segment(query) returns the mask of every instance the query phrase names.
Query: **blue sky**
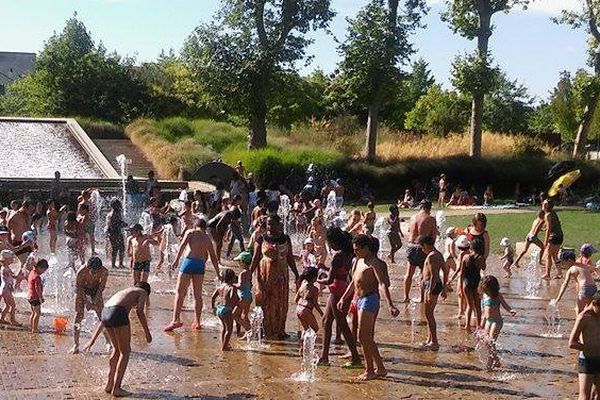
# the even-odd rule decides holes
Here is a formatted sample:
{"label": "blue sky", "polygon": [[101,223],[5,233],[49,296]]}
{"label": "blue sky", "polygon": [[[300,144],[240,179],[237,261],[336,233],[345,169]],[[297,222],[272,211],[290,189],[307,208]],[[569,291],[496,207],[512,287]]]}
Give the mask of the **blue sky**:
{"label": "blue sky", "polygon": [[[163,49],[179,49],[186,36],[202,21],[208,21],[219,6],[219,0],[0,0],[1,19],[0,24],[0,51],[41,51],[44,41],[55,31],[63,28],[65,20],[76,11],[97,41],[101,40],[108,49],[134,56],[141,61],[153,60]],[[554,24],[549,19],[563,7],[576,8],[581,0],[536,0],[528,11],[519,11],[506,15],[496,15],[494,21],[496,29],[491,39],[491,48],[496,60],[509,77],[526,85],[534,95],[544,99],[557,81],[560,70],[573,71],[585,65],[586,59],[585,32]],[[444,6],[442,0],[428,0],[432,9],[425,20],[427,27],[416,32],[413,39],[418,52],[415,57],[424,57],[437,80],[449,88],[451,61],[457,54],[472,50],[475,44],[454,35],[440,19],[439,15]],[[308,53],[314,56],[314,61],[304,70],[309,71],[319,67],[327,72],[331,71],[338,60],[334,38],[323,33],[313,34],[315,41]],[[333,7],[338,13],[331,27],[332,34],[342,40],[346,27],[345,18],[354,15],[368,0],[332,0]]]}

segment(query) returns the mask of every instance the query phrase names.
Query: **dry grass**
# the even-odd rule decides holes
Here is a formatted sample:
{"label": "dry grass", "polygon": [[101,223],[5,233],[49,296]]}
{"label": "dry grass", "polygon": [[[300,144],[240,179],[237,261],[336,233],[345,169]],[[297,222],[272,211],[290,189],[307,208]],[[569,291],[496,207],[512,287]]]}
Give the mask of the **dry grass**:
{"label": "dry grass", "polygon": [[[447,157],[469,155],[469,134],[453,134],[444,138],[433,136],[425,136],[420,138],[399,133],[386,132],[379,142],[378,147],[378,155],[382,161],[391,161],[407,159],[438,159]],[[482,152],[485,157],[509,157],[518,154],[523,144],[523,137],[496,133],[484,132],[482,140]],[[550,154],[551,150],[543,145],[537,144],[540,151],[546,154]]]}

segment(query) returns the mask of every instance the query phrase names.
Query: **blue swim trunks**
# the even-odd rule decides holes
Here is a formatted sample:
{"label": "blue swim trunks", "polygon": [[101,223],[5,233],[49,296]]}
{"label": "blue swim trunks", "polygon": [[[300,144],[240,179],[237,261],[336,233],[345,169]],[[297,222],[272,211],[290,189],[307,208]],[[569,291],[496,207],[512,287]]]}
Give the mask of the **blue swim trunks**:
{"label": "blue swim trunks", "polygon": [[232,313],[232,311],[233,311],[231,307],[227,305],[218,305],[216,308],[216,313],[219,318],[222,318],[228,314]]}
{"label": "blue swim trunks", "polygon": [[380,299],[378,293],[373,292],[359,298],[357,303],[358,309],[370,312],[374,314],[378,313],[380,305]]}
{"label": "blue swim trunks", "polygon": [[205,261],[202,259],[198,259],[187,257],[183,259],[180,265],[180,272],[185,274],[194,275],[203,275],[205,272]]}

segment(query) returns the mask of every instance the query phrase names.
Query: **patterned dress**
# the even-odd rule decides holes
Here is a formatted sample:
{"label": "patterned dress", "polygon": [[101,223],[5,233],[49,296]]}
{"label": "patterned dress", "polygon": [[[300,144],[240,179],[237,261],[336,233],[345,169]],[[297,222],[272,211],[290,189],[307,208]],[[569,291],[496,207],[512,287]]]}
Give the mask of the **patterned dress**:
{"label": "patterned dress", "polygon": [[260,247],[262,257],[258,269],[257,280],[256,303],[263,308],[264,316],[264,333],[267,338],[275,338],[285,334],[286,319],[288,310],[289,290],[289,281],[288,256],[291,249],[291,242],[288,236],[283,234],[277,237],[264,236]]}

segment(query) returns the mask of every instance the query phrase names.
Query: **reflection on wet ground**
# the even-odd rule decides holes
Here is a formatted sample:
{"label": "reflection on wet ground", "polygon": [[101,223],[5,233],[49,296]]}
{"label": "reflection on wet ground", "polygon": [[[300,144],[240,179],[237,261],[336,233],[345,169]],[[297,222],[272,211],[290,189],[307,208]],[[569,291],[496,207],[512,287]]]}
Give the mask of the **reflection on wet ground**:
{"label": "reflection on wet ground", "polygon": [[[174,399],[195,398],[218,399],[318,399],[325,398],[348,399],[432,399],[451,398],[472,399],[491,398],[577,398],[576,355],[567,348],[567,337],[574,320],[574,288],[560,305],[563,338],[542,338],[545,332],[544,315],[548,300],[556,295],[560,281],[545,282],[540,291],[541,300],[524,299],[525,272],[522,268],[509,280],[501,278],[502,290],[511,306],[519,312],[516,317],[505,316],[505,324],[498,343],[503,368],[490,373],[483,370],[472,337],[459,327],[455,294],[439,304],[436,312],[441,349],[436,353],[424,350],[411,343],[411,317],[406,305],[399,305],[402,314],[393,320],[384,308],[378,321],[376,337],[389,372],[387,379],[357,384],[351,378],[359,372],[340,369],[343,361],[336,357],[345,353],[344,346],[333,346],[332,367],[317,369],[317,382],[305,383],[293,381],[290,377],[301,369],[296,337],[297,323],[291,306],[287,331],[294,334],[287,342],[270,342],[264,349],[244,351],[245,341],[233,341],[235,351],[223,354],[219,349],[220,326],[217,319],[206,311],[203,315],[203,331],[194,333],[190,328],[192,317],[190,310],[184,312],[186,327],[175,333],[165,334],[161,329],[170,321],[173,281],[163,278],[152,284],[154,289],[148,314],[154,342],[146,344],[137,319],[132,316],[133,336],[132,344],[133,352],[124,384],[139,399]],[[44,333],[35,336],[23,330],[14,330],[0,325],[0,399],[93,399],[105,397],[102,391],[108,363],[103,340],[99,340],[90,354],[74,355],[66,354],[72,343],[71,333],[57,336],[51,332],[51,316],[43,316],[42,323]],[[129,283],[129,276],[123,271],[112,271],[105,298]],[[403,266],[392,265],[392,295],[397,300],[401,298]],[[426,339],[426,326],[420,305],[416,326],[416,344]],[[209,267],[205,283],[205,305],[214,288],[214,274]],[[28,306],[23,298],[18,298],[19,320],[25,322],[28,318]],[[501,277],[498,259],[494,258],[489,272]],[[417,289],[413,287],[412,298],[417,297]]]}

